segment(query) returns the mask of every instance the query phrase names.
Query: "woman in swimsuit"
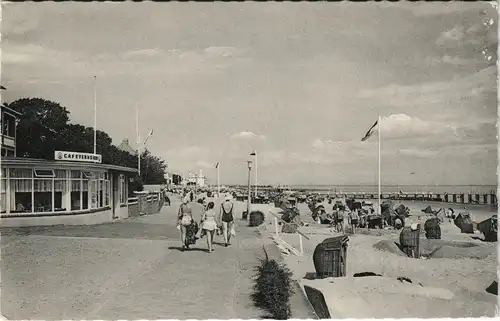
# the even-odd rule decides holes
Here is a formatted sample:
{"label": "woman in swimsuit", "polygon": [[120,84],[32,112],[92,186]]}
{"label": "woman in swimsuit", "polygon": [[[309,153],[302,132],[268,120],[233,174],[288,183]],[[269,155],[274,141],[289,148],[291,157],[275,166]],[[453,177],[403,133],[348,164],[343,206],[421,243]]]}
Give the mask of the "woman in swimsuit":
{"label": "woman in swimsuit", "polygon": [[220,219],[217,221],[222,222],[224,240],[225,242],[225,247],[226,247],[231,244],[230,243],[231,234],[230,231],[231,231],[233,227],[234,221],[233,211],[234,205],[229,197],[226,197],[225,201],[221,206],[221,207],[219,215]]}
{"label": "woman in swimsuit", "polygon": [[202,221],[201,226],[203,230],[204,230],[207,237],[207,240],[208,250],[210,254],[213,250],[213,237],[218,225],[216,219],[216,212],[212,209],[214,209],[214,202],[209,202],[207,206],[207,209],[204,213],[202,217]]}
{"label": "woman in swimsuit", "polygon": [[182,250],[189,249],[190,242],[188,242],[190,238],[188,236],[188,227],[194,222],[192,215],[191,209],[189,205],[189,198],[185,197],[179,209],[178,216],[178,226],[180,226],[180,232],[181,238]]}

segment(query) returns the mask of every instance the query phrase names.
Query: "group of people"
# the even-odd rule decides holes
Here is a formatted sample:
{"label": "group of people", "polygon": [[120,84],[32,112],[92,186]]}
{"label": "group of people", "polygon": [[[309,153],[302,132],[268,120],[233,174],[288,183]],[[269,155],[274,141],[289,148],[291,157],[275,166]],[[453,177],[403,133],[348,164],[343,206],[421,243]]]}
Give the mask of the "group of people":
{"label": "group of people", "polygon": [[360,223],[360,218],[364,218],[360,214],[358,209],[353,210],[351,211],[347,206],[343,205],[335,205],[331,214],[327,213],[325,208],[321,203],[313,212],[313,219],[320,224],[328,224],[337,232],[345,232],[346,227],[350,227],[354,234],[357,226],[358,227]]}
{"label": "group of people", "polygon": [[190,249],[190,245],[195,244],[197,240],[203,237],[207,239],[208,252],[211,253],[213,250],[213,242],[215,234],[220,235],[222,234],[224,239],[224,246],[227,247],[231,244],[231,236],[235,235],[234,224],[234,204],[230,197],[225,197],[224,201],[221,205],[219,212],[215,211],[215,203],[211,201],[207,203],[202,199],[198,200],[199,206],[203,209],[198,223],[193,214],[193,210],[190,204],[191,199],[187,194],[183,199],[182,203],[179,209],[177,220],[177,225],[180,230],[181,243],[183,251]]}

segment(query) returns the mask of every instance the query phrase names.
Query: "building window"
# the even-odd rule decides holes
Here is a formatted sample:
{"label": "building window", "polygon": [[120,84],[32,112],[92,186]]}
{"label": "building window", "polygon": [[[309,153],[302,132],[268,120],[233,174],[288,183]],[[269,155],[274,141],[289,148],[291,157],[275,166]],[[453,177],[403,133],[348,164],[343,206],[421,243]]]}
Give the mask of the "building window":
{"label": "building window", "polygon": [[127,204],[127,199],[128,201],[127,194],[127,189],[126,191],[127,184],[125,179],[125,175],[121,174],[120,173],[119,180],[119,203],[122,204]]}
{"label": "building window", "polygon": [[54,201],[53,210],[57,212],[58,211],[67,211],[69,208],[66,196],[68,192],[67,183],[67,170],[55,170],[54,187]]}
{"label": "building window", "polygon": [[32,198],[33,194],[33,182],[32,178],[9,178],[10,188],[10,198],[11,196],[10,205],[10,212],[18,213],[21,212],[32,212],[32,206],[33,202]]}
{"label": "building window", "polygon": [[10,169],[10,178],[32,178],[32,170],[30,169]]}
{"label": "building window", "polygon": [[34,177],[39,178],[54,178],[55,176],[54,170],[48,169],[50,170],[44,169],[34,169],[33,171]]}
{"label": "building window", "polygon": [[49,212],[53,211],[53,204],[52,199],[54,187],[53,189],[54,182],[53,179],[34,179],[34,194],[33,198],[34,202],[34,212]]}
{"label": "building window", "polygon": [[2,124],[2,134],[9,137],[14,138],[15,136],[15,118],[12,116],[8,114],[4,113],[3,115]]}
{"label": "building window", "polygon": [[0,174],[0,213],[5,213],[7,209],[6,208],[7,204],[6,199],[7,194],[6,193],[6,181],[7,183],[6,176],[6,169],[4,168],[2,168]]}
{"label": "building window", "polygon": [[14,157],[15,155],[15,151],[11,149],[2,148],[1,151],[1,156],[4,157]]}
{"label": "building window", "polygon": [[[74,170],[58,170],[38,168],[34,169],[9,169],[8,174],[6,169],[2,169],[0,179],[0,212],[8,212],[17,213],[24,212],[28,213],[70,211],[101,208],[110,205],[110,187],[109,174],[105,172],[90,172]],[[10,195],[6,195],[8,190]]]}
{"label": "building window", "polygon": [[77,210],[81,210],[83,209],[82,196],[83,188],[82,175],[82,171],[72,170],[70,172],[70,199],[71,209],[72,211]]}
{"label": "building window", "polygon": [[98,180],[92,179],[94,180],[89,180],[89,195],[90,199],[89,200],[90,204],[90,208],[93,209],[98,208]]}

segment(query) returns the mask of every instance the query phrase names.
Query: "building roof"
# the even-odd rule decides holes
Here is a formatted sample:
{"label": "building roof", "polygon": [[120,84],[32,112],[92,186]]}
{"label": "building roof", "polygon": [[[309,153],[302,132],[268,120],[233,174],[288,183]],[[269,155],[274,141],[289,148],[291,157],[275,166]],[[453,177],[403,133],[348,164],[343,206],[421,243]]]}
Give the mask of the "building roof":
{"label": "building roof", "polygon": [[116,147],[120,150],[127,152],[132,155],[137,155],[137,151],[135,150],[130,146],[128,138],[124,138],[121,143]]}
{"label": "building roof", "polygon": [[6,111],[10,113],[20,117],[21,115],[22,117],[22,113],[21,113],[10,108],[4,105],[5,104],[0,104],[0,107],[1,109]]}
{"label": "building roof", "polygon": [[81,169],[82,167],[90,169],[103,169],[119,171],[124,172],[130,172],[135,173],[138,169],[126,167],[108,164],[91,163],[83,162],[60,161],[39,159],[26,158],[16,157],[2,157],[1,161],[0,163],[2,167],[7,166],[11,167],[15,166],[24,167],[34,167],[38,166],[45,167],[63,167],[70,168]]}

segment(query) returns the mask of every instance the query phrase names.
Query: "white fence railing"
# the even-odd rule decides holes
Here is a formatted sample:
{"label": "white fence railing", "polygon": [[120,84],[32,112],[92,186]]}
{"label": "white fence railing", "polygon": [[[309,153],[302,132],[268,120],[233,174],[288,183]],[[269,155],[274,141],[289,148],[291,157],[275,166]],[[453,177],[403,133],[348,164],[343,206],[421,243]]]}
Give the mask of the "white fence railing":
{"label": "white fence railing", "polygon": [[130,197],[129,199],[128,197],[127,204],[128,205],[133,205],[138,204],[138,197]]}
{"label": "white fence railing", "polygon": [[284,240],[281,236],[281,229],[283,225],[294,225],[289,223],[288,223],[281,219],[278,214],[273,211],[273,209],[268,210],[273,216],[274,236],[272,237],[278,246],[284,248],[290,252],[298,256],[302,256],[304,254],[303,243],[303,238],[309,240],[309,237],[308,237],[297,229],[295,233],[285,233],[288,235],[298,235],[299,245],[298,249]]}

